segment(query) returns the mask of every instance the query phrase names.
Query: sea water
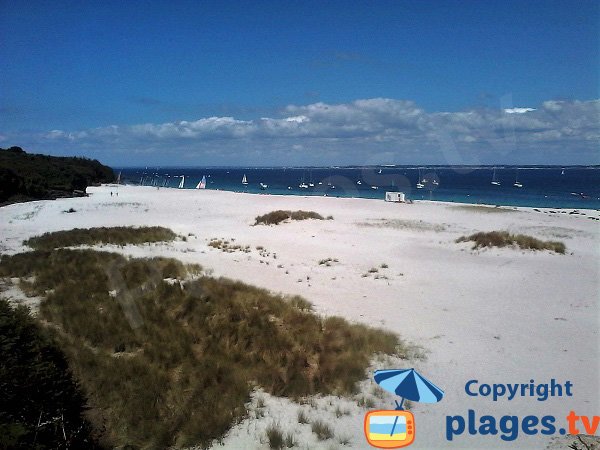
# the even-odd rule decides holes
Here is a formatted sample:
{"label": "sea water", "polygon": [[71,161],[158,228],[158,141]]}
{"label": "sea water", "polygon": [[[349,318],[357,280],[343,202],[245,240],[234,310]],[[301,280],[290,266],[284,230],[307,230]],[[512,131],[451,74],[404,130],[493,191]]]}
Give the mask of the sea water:
{"label": "sea water", "polygon": [[[177,188],[184,175],[184,189],[194,189],[204,175],[207,181],[206,189],[282,195],[355,197],[384,200],[385,192],[394,191],[405,192],[407,199],[500,205],[584,209],[600,209],[600,167],[521,167],[505,166],[501,167],[407,166],[386,166],[382,167],[319,167],[233,168],[229,167],[165,168],[115,168],[115,173],[121,172],[121,182],[156,187]],[[248,184],[242,185],[242,179],[245,174]],[[494,179],[499,185],[491,184]],[[264,190],[259,183],[267,186]]]}

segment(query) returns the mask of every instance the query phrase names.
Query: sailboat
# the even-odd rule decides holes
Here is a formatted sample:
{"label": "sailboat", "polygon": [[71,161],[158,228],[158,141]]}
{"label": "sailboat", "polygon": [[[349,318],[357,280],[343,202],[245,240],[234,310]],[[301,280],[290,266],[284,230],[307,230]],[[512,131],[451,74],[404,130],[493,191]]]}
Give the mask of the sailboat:
{"label": "sailboat", "polygon": [[563,168],[561,172],[561,175],[564,175],[565,173],[565,169]]}
{"label": "sailboat", "polygon": [[381,174],[382,173],[382,169],[379,169],[378,174]]}
{"label": "sailboat", "polygon": [[516,174],[515,183],[512,185],[519,188],[521,188],[524,186],[518,180],[518,169],[516,169]]}
{"label": "sailboat", "polygon": [[205,189],[206,187],[206,178],[203,174],[203,176],[200,182],[197,184],[196,189]]}
{"label": "sailboat", "polygon": [[180,189],[184,188],[185,176],[182,175],[181,178],[181,180],[178,186],[179,190]]}
{"label": "sailboat", "polygon": [[424,185],[422,181],[421,180],[421,169],[419,169],[418,172],[418,180],[416,185],[417,189],[421,189],[424,188]]}
{"label": "sailboat", "polygon": [[307,189],[308,187],[308,186],[305,182],[305,177],[304,172],[303,170],[302,180],[300,184],[299,183],[299,188],[302,189]]}
{"label": "sailboat", "polygon": [[266,190],[268,187],[268,185],[261,182],[259,184],[261,190]]}
{"label": "sailboat", "polygon": [[122,171],[120,171],[118,175],[116,180],[116,184],[121,184],[121,179]]}
{"label": "sailboat", "polygon": [[241,183],[244,185],[248,185],[247,179],[245,174],[244,173]]}
{"label": "sailboat", "polygon": [[500,186],[500,181],[498,181],[496,173],[496,168],[494,167],[493,171],[493,175],[491,183],[493,185]]}

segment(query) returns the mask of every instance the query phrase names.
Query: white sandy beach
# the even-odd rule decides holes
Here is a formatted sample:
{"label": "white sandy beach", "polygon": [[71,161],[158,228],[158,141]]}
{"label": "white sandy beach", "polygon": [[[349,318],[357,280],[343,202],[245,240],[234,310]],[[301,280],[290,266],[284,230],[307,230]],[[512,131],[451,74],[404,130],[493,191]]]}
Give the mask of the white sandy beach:
{"label": "white sandy beach", "polygon": [[[445,398],[438,404],[413,404],[416,426],[415,449],[454,448],[545,448],[551,440],[548,436],[520,436],[515,442],[505,442],[498,436],[461,435],[446,441],[446,415],[467,415],[468,408],[480,415],[557,416],[557,427],[566,426],[565,416],[573,409],[578,415],[596,416],[600,411],[599,305],[600,279],[600,223],[588,217],[600,217],[598,210],[579,210],[587,215],[569,214],[570,210],[515,208],[488,211],[454,204],[429,202],[394,204],[376,200],[312,197],[256,195],[226,192],[105,186],[88,188],[91,197],[24,203],[0,208],[0,252],[9,254],[26,250],[21,241],[47,231],[117,225],[162,225],[189,238],[174,243],[109,249],[136,256],[162,255],[200,264],[217,276],[224,276],[286,294],[300,294],[312,302],[319,314],[334,315],[396,332],[405,340],[423,347],[427,360],[413,362],[420,372],[446,391]],[[315,416],[321,414],[339,436],[349,437],[346,447],[334,439],[318,443],[311,435],[310,426],[297,424],[297,404],[264,396],[267,406],[263,419],[245,421],[233,429],[223,444],[230,448],[266,448],[263,429],[274,420],[285,430],[296,432],[300,448],[369,448],[363,436],[364,409],[347,400],[339,400],[351,414],[336,419],[327,399],[318,399],[308,412]],[[539,401],[530,397],[493,401],[488,397],[468,397],[463,388],[471,378],[483,383],[543,383],[572,381],[574,396]],[[507,249],[472,251],[469,243],[455,244],[456,238],[479,231],[507,230],[566,243],[567,255]],[[271,226],[252,226],[255,216],[278,209],[313,210],[334,220],[311,220]],[[211,238],[223,238],[252,249],[251,253],[226,253],[207,245]],[[378,407],[390,408],[396,398],[390,394],[375,400]],[[329,266],[318,264],[325,258],[338,259]],[[379,268],[377,273],[367,274],[370,268]],[[264,246],[262,257],[256,246]],[[71,207],[77,212],[64,213]],[[120,195],[111,197],[110,190]]]}

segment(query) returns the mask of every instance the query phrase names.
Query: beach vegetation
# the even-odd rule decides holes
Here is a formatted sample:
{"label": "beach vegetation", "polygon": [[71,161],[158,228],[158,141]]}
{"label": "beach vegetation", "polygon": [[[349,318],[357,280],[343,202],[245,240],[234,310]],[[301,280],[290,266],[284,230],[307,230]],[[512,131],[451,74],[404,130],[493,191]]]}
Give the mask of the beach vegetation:
{"label": "beach vegetation", "polygon": [[92,427],[86,418],[86,402],[85,397],[69,369],[66,358],[49,334],[35,321],[26,307],[21,305],[13,308],[6,299],[0,299],[0,392],[0,448],[99,448],[92,434]]}
{"label": "beach vegetation", "polygon": [[12,147],[7,149],[0,149],[0,204],[33,200],[48,199],[74,196],[78,191],[82,196],[88,186],[94,184],[112,182],[114,178],[113,170],[97,161],[79,157],[59,157],[37,154],[29,154],[19,147]]}
{"label": "beach vegetation", "polygon": [[323,216],[313,211],[304,211],[300,210],[296,211],[284,210],[278,210],[256,217],[254,225],[264,224],[265,225],[276,225],[287,220],[304,220],[311,219],[324,220]]}
{"label": "beach vegetation", "polygon": [[323,265],[328,267],[335,263],[339,262],[340,261],[336,258],[324,258],[326,259],[321,259],[318,263],[319,265]]}
{"label": "beach vegetation", "polygon": [[310,423],[310,422],[306,413],[303,409],[300,409],[297,415],[298,423],[302,424],[306,424]]}
{"label": "beach vegetation", "polygon": [[140,259],[88,249],[53,249],[1,256],[0,277],[14,277],[29,280],[32,293],[42,297],[38,317],[65,354],[90,408],[87,413],[102,446],[159,448],[195,445],[206,447],[223,436],[230,427],[247,416],[251,392],[258,387],[273,395],[295,399],[318,394],[350,395],[356,393],[358,381],[364,379],[371,360],[377,354],[403,355],[406,347],[395,334],[346,321],[337,317],[320,317],[310,311],[310,303],[299,297],[289,298],[235,281],[202,275],[200,266],[190,266],[169,258]]}
{"label": "beach vegetation", "polygon": [[506,207],[495,206],[477,205],[454,205],[449,208],[463,211],[483,213],[489,213],[493,214],[498,213],[504,213],[513,212],[516,210]]}
{"label": "beach vegetation", "polygon": [[273,423],[267,427],[266,432],[266,436],[269,444],[269,448],[279,450],[283,449],[285,445],[283,432],[278,424]]}
{"label": "beach vegetation", "polygon": [[340,436],[338,439],[338,443],[343,446],[349,445],[351,442],[351,438],[347,436]]}
{"label": "beach vegetation", "polygon": [[330,426],[326,423],[319,419],[314,421],[311,425],[312,432],[316,435],[318,439],[322,441],[333,438],[334,434]]}
{"label": "beach vegetation", "polygon": [[208,243],[208,246],[213,248],[218,249],[226,253],[232,253],[237,252],[250,253],[251,249],[249,245],[233,244],[235,241],[235,239],[231,239],[231,242],[228,240],[212,238]]}
{"label": "beach vegetation", "polygon": [[173,241],[177,236],[173,231],[167,228],[157,226],[149,227],[120,227],[101,227],[85,229],[74,228],[76,229],[44,233],[40,236],[33,237],[23,242],[26,245],[37,250],[49,250],[59,248],[86,245],[111,244],[123,246],[129,244],[136,245],[148,243],[164,242]]}
{"label": "beach vegetation", "polygon": [[558,241],[544,241],[531,236],[520,234],[512,234],[507,231],[492,231],[490,232],[480,232],[467,236],[462,236],[455,241],[458,243],[471,241],[474,243],[472,248],[476,249],[484,247],[517,247],[521,249],[532,250],[547,250],[561,254],[565,254],[566,248],[565,243]]}

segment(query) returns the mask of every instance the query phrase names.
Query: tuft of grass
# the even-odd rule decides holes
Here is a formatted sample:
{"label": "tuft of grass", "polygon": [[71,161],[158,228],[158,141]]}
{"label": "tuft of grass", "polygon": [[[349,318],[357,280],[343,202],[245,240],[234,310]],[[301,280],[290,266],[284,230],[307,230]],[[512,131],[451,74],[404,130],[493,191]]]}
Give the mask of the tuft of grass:
{"label": "tuft of grass", "polygon": [[285,447],[290,448],[291,448],[295,447],[297,443],[294,435],[290,432],[291,433],[287,433],[284,440]]}
{"label": "tuft of grass", "polygon": [[459,210],[472,212],[487,213],[501,213],[514,212],[514,210],[505,207],[495,206],[473,205],[454,205],[449,208]]}
{"label": "tuft of grass", "polygon": [[285,444],[284,440],[284,436],[278,424],[271,424],[266,430],[266,436],[269,444],[269,448],[278,450],[283,449]]}
{"label": "tuft of grass", "polygon": [[358,402],[357,403],[359,407],[363,407],[369,409],[371,409],[375,407],[375,402],[371,397],[363,396],[358,400]]}
{"label": "tuft of grass", "polygon": [[342,436],[338,438],[338,443],[343,446],[349,445],[351,442],[351,438],[347,436]]}
{"label": "tuft of grass", "polygon": [[212,238],[207,245],[213,248],[218,249],[226,253],[232,253],[236,252],[251,253],[250,245],[232,244],[236,241],[232,237],[231,242],[227,240],[222,239]]}
{"label": "tuft of grass", "polygon": [[385,269],[389,267],[388,264],[384,263],[380,265],[380,268]]}
{"label": "tuft of grass", "polygon": [[49,232],[39,236],[33,237],[23,242],[26,245],[36,250],[49,250],[58,248],[85,245],[110,244],[121,245],[133,244],[136,245],[146,243],[173,241],[177,236],[172,230],[162,227],[97,227],[99,228],[81,229],[77,228],[65,231]]}
{"label": "tuft of grass", "polygon": [[316,420],[311,426],[312,432],[316,434],[317,438],[322,441],[333,438],[334,434],[332,430],[329,425],[324,422],[320,420]]}
{"label": "tuft of grass", "polygon": [[284,210],[278,210],[259,216],[255,218],[255,225],[261,224],[270,225],[276,225],[286,220],[302,220],[313,219],[324,220],[324,217],[317,213],[313,211],[304,211],[300,210],[296,211]]}
{"label": "tuft of grass", "polygon": [[325,258],[327,259],[323,259],[318,262],[319,265],[324,265],[328,267],[335,263],[339,262],[340,261],[336,258]]}
{"label": "tuft of grass", "polygon": [[373,267],[369,269],[368,272],[369,273],[376,273],[378,272],[378,268]]}
{"label": "tuft of grass", "polygon": [[537,250],[549,250],[557,253],[564,254],[566,250],[566,246],[563,242],[555,241],[543,241],[531,236],[520,234],[515,235],[505,231],[493,231],[491,232],[480,232],[467,236],[462,236],[456,240],[457,243],[470,241],[474,242],[472,249],[476,249],[482,247],[497,247],[516,246],[522,249]]}
{"label": "tuft of grass", "polygon": [[299,297],[289,299],[239,282],[200,275],[200,266],[189,266],[169,258],[141,259],[92,250],[56,249],[0,257],[0,277],[15,277],[27,281],[31,292],[44,298],[40,306],[39,317],[65,353],[71,368],[87,397],[90,418],[105,448],[129,445],[150,448],[205,446],[222,437],[232,425],[244,417],[252,388],[258,386],[273,395],[297,398],[319,394],[355,394],[357,382],[364,378],[373,355],[381,353],[399,355],[406,352],[396,335],[334,317],[323,318],[309,311],[310,303]]}
{"label": "tuft of grass", "polygon": [[297,415],[298,423],[302,424],[306,424],[310,423],[308,418],[304,410],[302,409],[300,409]]}

